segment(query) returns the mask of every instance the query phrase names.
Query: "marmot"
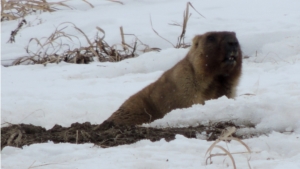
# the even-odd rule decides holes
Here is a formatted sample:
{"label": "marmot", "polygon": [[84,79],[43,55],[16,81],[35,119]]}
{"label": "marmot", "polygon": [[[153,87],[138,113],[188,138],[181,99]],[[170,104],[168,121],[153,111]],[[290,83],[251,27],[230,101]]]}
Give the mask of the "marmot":
{"label": "marmot", "polygon": [[194,37],[192,46],[184,59],[183,59],[173,67],[165,72],[163,74],[158,80],[133,95],[122,104],[118,110],[113,113],[110,117],[99,126],[101,128],[108,128],[115,125],[132,125],[148,123],[161,118],[170,111],[177,108],[186,108],[191,106],[194,104],[204,104],[205,100],[215,99],[224,95],[232,99],[236,93],[236,87],[239,81],[241,75],[242,61],[242,52],[238,41],[234,32],[227,32],[208,32],[202,35],[198,35]]}

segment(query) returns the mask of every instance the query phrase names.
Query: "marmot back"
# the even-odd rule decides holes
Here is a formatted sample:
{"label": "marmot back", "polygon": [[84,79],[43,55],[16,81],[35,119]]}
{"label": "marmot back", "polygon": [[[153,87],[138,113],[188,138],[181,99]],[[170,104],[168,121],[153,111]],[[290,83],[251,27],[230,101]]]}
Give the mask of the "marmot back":
{"label": "marmot back", "polygon": [[192,46],[186,57],[170,69],[165,72],[157,81],[149,85],[137,93],[133,95],[122,104],[119,109],[115,112],[105,121],[99,126],[102,128],[107,128],[114,125],[133,125],[151,122],[162,117],[173,109],[189,107],[194,104],[204,104],[205,100],[215,99],[221,96],[225,95],[229,98],[233,98],[236,93],[236,87],[239,81],[241,75],[242,61],[242,54],[239,43],[234,32],[208,32],[202,35],[198,35],[194,37]]}

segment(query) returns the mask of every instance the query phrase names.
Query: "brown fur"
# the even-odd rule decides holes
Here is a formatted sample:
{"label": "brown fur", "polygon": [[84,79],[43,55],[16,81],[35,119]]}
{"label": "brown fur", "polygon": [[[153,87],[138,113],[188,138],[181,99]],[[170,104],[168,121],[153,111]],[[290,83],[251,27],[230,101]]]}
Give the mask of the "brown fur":
{"label": "brown fur", "polygon": [[[120,108],[109,117],[100,127],[108,127],[114,125],[133,125],[151,122],[162,117],[173,109],[189,107],[194,104],[204,104],[205,100],[215,99],[221,96],[225,95],[229,98],[233,98],[235,95],[237,85],[241,74],[242,60],[242,53],[234,32],[209,32],[202,35],[197,35],[193,40],[193,44],[186,57],[166,72],[155,82],[149,85],[137,93],[133,95],[122,104]],[[227,61],[230,56],[234,57],[236,61]]]}

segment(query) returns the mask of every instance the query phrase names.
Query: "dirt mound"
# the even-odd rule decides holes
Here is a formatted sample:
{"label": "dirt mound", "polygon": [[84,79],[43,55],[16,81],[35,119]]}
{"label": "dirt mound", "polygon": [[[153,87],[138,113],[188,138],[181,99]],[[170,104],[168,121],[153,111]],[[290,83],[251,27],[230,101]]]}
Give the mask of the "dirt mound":
{"label": "dirt mound", "polygon": [[88,122],[83,123],[74,123],[69,127],[63,127],[59,125],[56,125],[52,128],[48,130],[42,127],[29,124],[16,124],[1,128],[1,149],[7,146],[21,147],[25,145],[29,145],[37,143],[42,143],[52,141],[55,143],[73,143],[77,144],[88,143],[93,143],[102,147],[109,147],[127,144],[131,144],[143,139],[148,139],[152,141],[157,141],[163,138],[167,141],[175,139],[175,134],[181,134],[188,138],[196,138],[196,133],[201,133],[205,131],[207,136],[207,140],[216,140],[224,128],[231,126],[239,127],[230,122],[222,122],[209,126],[202,126],[182,128],[157,128],[133,126],[122,126],[114,127],[104,130],[99,129],[98,125],[92,125]]}

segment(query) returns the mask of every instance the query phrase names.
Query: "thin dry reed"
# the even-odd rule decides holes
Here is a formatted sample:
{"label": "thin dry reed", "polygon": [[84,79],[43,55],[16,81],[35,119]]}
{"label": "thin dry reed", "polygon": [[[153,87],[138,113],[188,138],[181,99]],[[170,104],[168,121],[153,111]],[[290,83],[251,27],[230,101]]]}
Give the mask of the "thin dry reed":
{"label": "thin dry reed", "polygon": [[[236,131],[236,128],[234,127],[226,127],[228,128],[224,129],[222,133],[216,141],[210,146],[206,152],[205,156],[208,155],[209,155],[206,160],[206,164],[208,164],[208,161],[209,159],[211,164],[212,162],[212,157],[219,156],[224,156],[228,155],[231,160],[234,169],[238,168],[236,166],[236,164],[233,155],[234,154],[244,154],[246,153],[251,154],[251,151],[249,147],[241,140],[232,136]],[[231,141],[234,140],[238,142],[244,146],[247,150],[247,152],[240,152],[232,153],[227,150],[223,147],[218,145],[217,144],[222,141]],[[212,150],[215,148],[217,148],[222,150],[225,154],[220,153],[214,154],[212,154]],[[251,167],[249,163],[250,158],[249,157],[247,161],[248,163],[248,167],[251,169]]]}
{"label": "thin dry reed", "polygon": [[150,22],[152,30],[156,33],[155,34],[169,43],[175,48],[186,48],[190,46],[190,45],[184,42],[185,34],[186,34],[187,24],[189,19],[192,14],[190,13],[189,12],[189,7],[192,7],[198,14],[204,18],[206,18],[203,15],[198,12],[190,2],[187,2],[185,11],[183,13],[183,20],[182,24],[177,23],[169,24],[174,26],[178,26],[182,27],[182,29],[181,33],[178,38],[177,41],[176,45],[175,45],[171,42],[165,38],[160,35],[159,34],[153,27],[151,16],[150,17]]}

